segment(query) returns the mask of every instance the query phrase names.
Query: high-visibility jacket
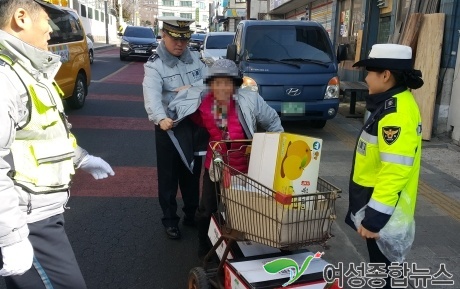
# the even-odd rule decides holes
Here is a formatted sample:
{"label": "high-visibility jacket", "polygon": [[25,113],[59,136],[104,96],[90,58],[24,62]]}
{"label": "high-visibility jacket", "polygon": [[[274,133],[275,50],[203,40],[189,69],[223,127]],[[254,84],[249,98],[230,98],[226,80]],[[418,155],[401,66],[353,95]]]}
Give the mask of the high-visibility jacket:
{"label": "high-visibility jacket", "polygon": [[411,92],[404,87],[396,87],[386,92],[369,96],[376,104],[371,115],[364,125],[356,145],[354,156],[354,161],[349,188],[349,209],[345,222],[355,229],[354,216],[359,210],[365,207],[365,216],[361,223],[363,227],[373,232],[378,232],[387,224],[397,205],[401,208],[408,223],[413,220],[415,208],[420,168],[421,152],[421,119],[418,106]]}
{"label": "high-visibility jacket", "polygon": [[54,80],[42,79],[39,83],[18,61],[14,61],[14,55],[1,54],[0,59],[11,66],[22,81],[27,90],[30,105],[28,121],[20,126],[17,124],[16,138],[11,145],[12,160],[10,176],[16,184],[28,192],[34,194],[38,194],[67,191],[73,174],[75,173],[73,160],[76,143],[74,136],[70,133],[61,98],[62,92]]}

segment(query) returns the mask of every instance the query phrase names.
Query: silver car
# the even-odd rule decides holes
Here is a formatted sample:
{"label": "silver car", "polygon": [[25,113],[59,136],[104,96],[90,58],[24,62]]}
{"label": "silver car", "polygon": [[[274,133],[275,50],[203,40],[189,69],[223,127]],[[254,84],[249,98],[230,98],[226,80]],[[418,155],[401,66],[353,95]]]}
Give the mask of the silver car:
{"label": "silver car", "polygon": [[227,50],[227,46],[232,43],[233,39],[235,35],[235,32],[209,32],[206,36],[201,51],[201,56],[203,60],[207,65],[211,65],[215,60],[226,57]]}

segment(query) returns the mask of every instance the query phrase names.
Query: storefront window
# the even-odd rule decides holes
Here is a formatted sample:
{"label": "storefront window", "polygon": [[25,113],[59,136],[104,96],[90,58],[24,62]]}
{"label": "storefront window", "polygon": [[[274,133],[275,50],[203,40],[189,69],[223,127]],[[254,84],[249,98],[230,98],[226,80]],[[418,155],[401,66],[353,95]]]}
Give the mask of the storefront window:
{"label": "storefront window", "polygon": [[378,34],[377,43],[387,43],[389,42],[390,30],[391,18],[390,16],[386,16],[384,17],[380,17],[379,23],[379,27]]}
{"label": "storefront window", "polygon": [[343,44],[347,46],[347,60],[354,61],[358,42],[358,38],[360,37],[362,29],[364,18],[362,11],[362,0],[346,0],[341,2],[340,12],[339,31],[338,44]]}

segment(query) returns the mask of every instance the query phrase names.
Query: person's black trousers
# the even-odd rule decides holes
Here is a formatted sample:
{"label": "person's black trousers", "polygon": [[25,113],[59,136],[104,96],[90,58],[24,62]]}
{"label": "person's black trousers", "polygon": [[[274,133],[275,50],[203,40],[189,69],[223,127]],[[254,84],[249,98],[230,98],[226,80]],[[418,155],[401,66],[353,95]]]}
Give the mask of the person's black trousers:
{"label": "person's black trousers", "polygon": [[195,221],[197,225],[198,233],[198,237],[200,246],[209,246],[210,242],[208,236],[208,231],[212,214],[217,211],[217,204],[216,185],[220,184],[211,181],[209,175],[209,170],[205,169],[203,177],[202,193],[200,203],[195,216]]}
{"label": "person's black trousers", "polygon": [[[366,239],[367,243],[368,253],[369,253],[370,263],[385,263],[387,272],[388,272],[388,268],[391,264],[391,263],[384,255],[380,250],[377,244],[375,239],[368,238],[370,239]],[[391,283],[391,277],[387,277],[386,279],[385,277],[386,285],[381,288],[385,289],[390,289],[392,288]]]}
{"label": "person's black trousers", "polygon": [[29,238],[34,250],[34,258],[32,268],[27,271],[22,275],[5,277],[6,287],[9,289],[87,289],[86,285],[64,228],[64,218],[62,213],[37,222],[28,224],[29,230]]}
{"label": "person's black trousers", "polygon": [[198,206],[199,200],[199,186],[202,163],[202,156],[195,157],[193,174],[190,172],[181,159],[173,143],[167,133],[158,126],[155,126],[155,134],[158,180],[158,195],[163,214],[162,222],[165,227],[177,227],[180,219],[177,213],[177,203],[176,199],[178,186],[180,189],[184,205],[183,210],[186,219],[194,220],[195,212]]}

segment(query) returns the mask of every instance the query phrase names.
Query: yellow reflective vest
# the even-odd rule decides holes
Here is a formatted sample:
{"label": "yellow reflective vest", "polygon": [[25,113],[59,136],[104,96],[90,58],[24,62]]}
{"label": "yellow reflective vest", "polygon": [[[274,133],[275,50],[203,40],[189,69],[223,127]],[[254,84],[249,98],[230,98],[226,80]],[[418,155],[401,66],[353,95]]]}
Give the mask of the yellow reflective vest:
{"label": "yellow reflective vest", "polygon": [[11,55],[0,55],[1,59],[12,67],[24,84],[28,93],[29,120],[20,127],[17,123],[15,139],[10,147],[13,159],[12,170],[9,175],[15,183],[26,191],[33,194],[39,194],[66,191],[69,187],[70,181],[75,172],[73,160],[76,143],[74,136],[70,133],[61,98],[62,92],[55,81],[46,79],[36,80],[18,61],[13,61]]}
{"label": "yellow reflective vest", "polygon": [[369,98],[376,97],[377,103],[375,109],[363,127],[355,148],[354,163],[350,179],[349,194],[349,209],[345,222],[356,229],[354,223],[354,216],[360,209],[365,208],[365,216],[361,223],[363,227],[373,232],[378,232],[387,224],[397,205],[401,207],[408,222],[412,220],[414,215],[420,169],[421,151],[421,119],[418,106],[411,92],[404,87],[396,87],[382,94],[370,95]]}

